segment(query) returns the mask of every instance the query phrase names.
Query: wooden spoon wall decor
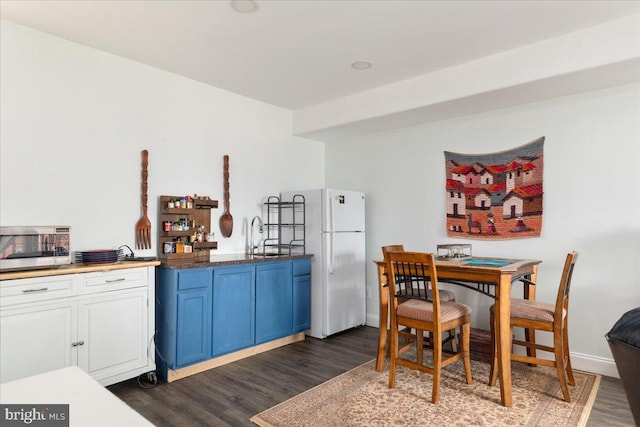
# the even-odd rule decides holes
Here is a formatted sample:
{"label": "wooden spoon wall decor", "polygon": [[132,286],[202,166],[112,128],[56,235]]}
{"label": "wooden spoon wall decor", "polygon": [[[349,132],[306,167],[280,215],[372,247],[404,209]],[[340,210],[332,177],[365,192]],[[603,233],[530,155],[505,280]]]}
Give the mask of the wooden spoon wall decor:
{"label": "wooden spoon wall decor", "polygon": [[233,218],[230,212],[230,208],[229,177],[229,156],[225,154],[224,159],[224,209],[225,209],[223,214],[220,218],[220,230],[222,235],[227,238],[231,236],[233,228]]}

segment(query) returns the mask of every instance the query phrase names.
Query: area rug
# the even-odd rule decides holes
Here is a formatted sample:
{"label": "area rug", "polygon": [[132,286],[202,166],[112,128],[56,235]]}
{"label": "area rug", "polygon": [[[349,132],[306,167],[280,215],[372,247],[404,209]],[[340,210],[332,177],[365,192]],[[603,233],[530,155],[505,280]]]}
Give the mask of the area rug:
{"label": "area rug", "polygon": [[519,363],[512,364],[512,380],[513,406],[508,408],[501,406],[499,385],[490,388],[487,384],[489,364],[472,360],[473,385],[466,385],[462,363],[455,363],[442,370],[439,401],[435,405],[431,403],[432,376],[400,366],[397,371],[395,388],[388,389],[388,366],[381,372],[375,371],[375,360],[364,364],[271,408],[251,418],[252,422],[263,427],[315,426],[320,427],[364,426],[538,426],[542,427],[559,426],[585,426],[600,384],[600,376],[574,370],[576,385],[570,388],[571,404],[563,400],[555,369],[546,367],[532,367]]}

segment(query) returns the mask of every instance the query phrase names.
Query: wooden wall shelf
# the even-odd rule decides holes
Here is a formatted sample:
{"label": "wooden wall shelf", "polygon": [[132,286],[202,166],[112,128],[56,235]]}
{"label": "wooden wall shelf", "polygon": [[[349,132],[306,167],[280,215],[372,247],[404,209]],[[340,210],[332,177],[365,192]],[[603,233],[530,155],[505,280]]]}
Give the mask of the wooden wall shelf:
{"label": "wooden wall shelf", "polygon": [[[170,208],[168,203],[172,200],[180,200],[182,196],[161,195],[159,201],[160,222],[159,227],[159,258],[162,263],[168,265],[175,265],[209,261],[211,250],[217,249],[217,242],[191,242],[192,237],[198,230],[200,226],[204,226],[204,233],[211,233],[211,209],[218,208],[218,200],[205,199],[193,199],[192,208]],[[190,243],[192,252],[172,253],[164,253],[165,242],[175,242],[179,239],[184,243]],[[164,223],[169,222],[173,223],[177,222],[184,219],[189,226],[188,230],[173,230],[165,231]],[[195,221],[195,227],[192,226]]]}

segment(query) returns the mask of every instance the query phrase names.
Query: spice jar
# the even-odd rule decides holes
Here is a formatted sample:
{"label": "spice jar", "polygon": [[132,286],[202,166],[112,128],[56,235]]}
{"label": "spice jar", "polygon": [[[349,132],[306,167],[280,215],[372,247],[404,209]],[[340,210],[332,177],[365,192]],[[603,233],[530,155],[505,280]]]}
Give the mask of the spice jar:
{"label": "spice jar", "polygon": [[174,242],[164,242],[163,247],[163,252],[166,254],[170,254],[174,252],[175,250],[175,246]]}

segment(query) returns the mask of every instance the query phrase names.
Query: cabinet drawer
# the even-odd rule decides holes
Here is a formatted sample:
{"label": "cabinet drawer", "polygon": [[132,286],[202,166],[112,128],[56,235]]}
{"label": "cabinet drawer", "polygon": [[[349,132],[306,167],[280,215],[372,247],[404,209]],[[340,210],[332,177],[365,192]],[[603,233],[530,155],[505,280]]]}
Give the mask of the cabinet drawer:
{"label": "cabinet drawer", "polygon": [[88,294],[127,289],[147,286],[148,282],[147,277],[147,268],[133,268],[131,269],[125,269],[83,274],[82,277],[80,294]]}
{"label": "cabinet drawer", "polygon": [[293,276],[297,276],[310,275],[311,273],[311,259],[299,259],[297,260],[293,260]]}
{"label": "cabinet drawer", "polygon": [[19,279],[0,282],[0,306],[4,307],[10,305],[42,301],[59,298],[74,296],[78,294],[77,288],[74,275],[62,275],[53,277],[23,279]]}
{"label": "cabinet drawer", "polygon": [[186,269],[178,272],[178,290],[181,291],[191,289],[204,288],[209,286],[212,282],[212,270],[209,268],[197,268],[195,269]]}

